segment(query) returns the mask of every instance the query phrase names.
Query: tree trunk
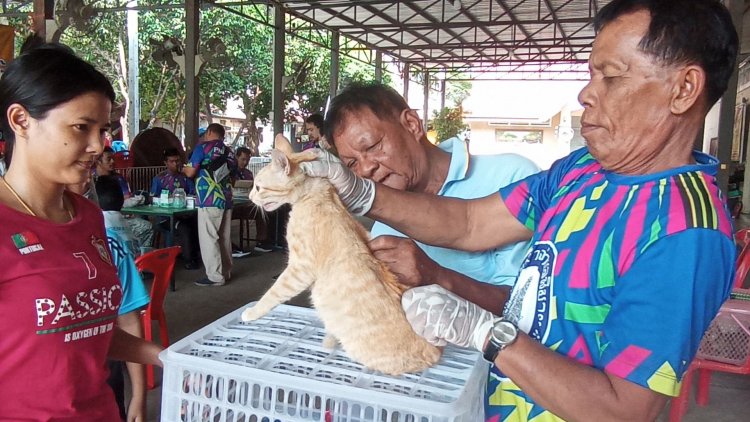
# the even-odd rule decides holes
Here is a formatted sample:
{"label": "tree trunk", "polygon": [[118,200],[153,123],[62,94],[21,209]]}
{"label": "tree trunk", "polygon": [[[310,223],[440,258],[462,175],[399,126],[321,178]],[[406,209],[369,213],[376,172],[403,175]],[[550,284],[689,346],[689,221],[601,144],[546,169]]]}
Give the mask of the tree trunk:
{"label": "tree trunk", "polygon": [[258,129],[256,125],[256,116],[252,115],[250,119],[248,119],[248,124],[249,124],[247,132],[248,134],[246,140],[246,146],[251,150],[252,156],[259,156],[259,138]]}
{"label": "tree trunk", "polygon": [[155,122],[160,108],[166,97],[168,90],[168,82],[176,77],[177,69],[172,69],[172,71],[166,74],[168,67],[163,64],[162,70],[162,74],[160,78],[159,85],[157,92],[156,97],[149,115],[149,119],[147,127],[151,128]]}
{"label": "tree trunk", "polygon": [[[232,142],[233,145],[238,146],[239,146],[239,139],[240,137],[247,128],[248,127],[247,123],[247,119],[244,120],[242,124],[234,138]],[[246,142],[247,141],[243,142],[242,146],[246,146]]]}
{"label": "tree trunk", "polygon": [[118,56],[119,60],[118,79],[117,84],[118,86],[125,105],[123,113],[120,120],[121,122],[122,140],[129,146],[131,141],[129,130],[129,112],[130,108],[129,97],[127,82],[127,76],[128,72],[127,67],[127,63],[123,41],[121,36],[118,36]]}
{"label": "tree trunk", "polygon": [[177,106],[172,121],[172,127],[175,134],[179,133],[178,129],[181,122],[181,118],[184,111],[185,95],[179,96],[178,93],[178,97]]}
{"label": "tree trunk", "polygon": [[210,102],[208,95],[207,95],[205,96],[204,97],[204,104],[206,116],[206,118],[209,124],[213,123],[213,116],[211,111]]}
{"label": "tree trunk", "polygon": [[243,128],[246,128],[245,146],[249,148],[254,156],[258,156],[258,131],[255,122],[257,117],[255,114],[256,104],[256,100],[258,93],[257,87],[255,90],[255,94],[252,98],[248,94],[241,95],[243,102],[243,112],[246,116],[243,124]]}

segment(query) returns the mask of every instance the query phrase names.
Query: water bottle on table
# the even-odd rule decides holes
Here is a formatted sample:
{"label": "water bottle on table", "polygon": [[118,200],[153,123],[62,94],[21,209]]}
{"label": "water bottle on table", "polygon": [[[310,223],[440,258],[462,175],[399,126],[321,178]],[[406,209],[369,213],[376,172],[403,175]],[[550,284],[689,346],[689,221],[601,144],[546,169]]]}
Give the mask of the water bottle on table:
{"label": "water bottle on table", "polygon": [[187,204],[187,200],[186,193],[184,189],[179,187],[174,190],[173,197],[173,208],[185,208]]}

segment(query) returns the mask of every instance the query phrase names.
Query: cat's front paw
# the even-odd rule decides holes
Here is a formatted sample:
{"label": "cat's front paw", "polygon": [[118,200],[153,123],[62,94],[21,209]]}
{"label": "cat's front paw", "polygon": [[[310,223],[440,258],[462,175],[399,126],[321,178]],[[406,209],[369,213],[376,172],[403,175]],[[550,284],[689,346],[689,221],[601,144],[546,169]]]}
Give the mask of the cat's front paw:
{"label": "cat's front paw", "polygon": [[256,320],[263,316],[258,312],[257,311],[257,307],[249,307],[251,308],[246,308],[243,312],[241,316],[241,320],[244,322],[248,322]]}

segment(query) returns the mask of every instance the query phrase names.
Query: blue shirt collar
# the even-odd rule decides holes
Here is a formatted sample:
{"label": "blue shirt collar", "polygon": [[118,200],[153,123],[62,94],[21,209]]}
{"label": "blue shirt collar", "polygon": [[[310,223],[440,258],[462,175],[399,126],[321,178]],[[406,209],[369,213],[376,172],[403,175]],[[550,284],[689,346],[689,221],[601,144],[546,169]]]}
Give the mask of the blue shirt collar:
{"label": "blue shirt collar", "polygon": [[438,144],[439,148],[451,154],[451,160],[446,180],[437,195],[441,195],[445,189],[447,185],[455,181],[459,181],[465,179],[468,173],[470,157],[468,149],[468,144],[462,140],[456,137],[452,137]]}

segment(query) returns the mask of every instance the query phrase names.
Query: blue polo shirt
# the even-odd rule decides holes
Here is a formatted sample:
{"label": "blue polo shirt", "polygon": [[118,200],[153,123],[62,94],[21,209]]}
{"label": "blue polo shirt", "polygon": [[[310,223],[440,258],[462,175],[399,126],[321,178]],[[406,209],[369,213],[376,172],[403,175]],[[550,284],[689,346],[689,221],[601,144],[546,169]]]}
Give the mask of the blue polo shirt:
{"label": "blue polo shirt", "polygon": [[[439,196],[467,199],[481,198],[498,192],[500,188],[538,172],[538,166],[528,159],[516,154],[477,155],[471,156],[468,152],[468,144],[457,138],[451,138],[439,144],[440,148],[451,154],[451,162],[446,180],[438,193]],[[432,259],[440,265],[482,282],[498,285],[512,286],[515,282],[521,264],[529,246],[529,242],[522,242],[501,248],[480,252],[469,252],[432,246],[417,242],[418,246]],[[405,237],[403,234],[384,224],[376,222],[371,229],[372,236],[391,235]]]}

